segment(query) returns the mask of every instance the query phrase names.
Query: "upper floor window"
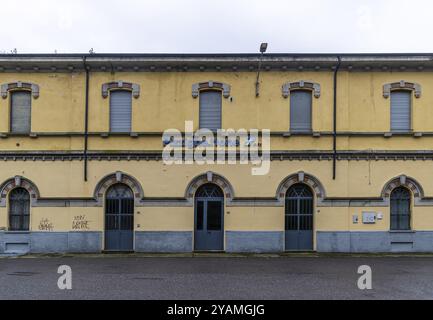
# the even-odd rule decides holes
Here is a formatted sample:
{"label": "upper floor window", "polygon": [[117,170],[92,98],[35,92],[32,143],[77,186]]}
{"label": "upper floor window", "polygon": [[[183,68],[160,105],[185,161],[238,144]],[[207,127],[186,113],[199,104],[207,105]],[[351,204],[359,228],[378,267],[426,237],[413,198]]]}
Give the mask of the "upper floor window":
{"label": "upper floor window", "polygon": [[132,104],[132,95],[131,91],[121,90],[114,90],[110,92],[110,132],[119,133],[124,133],[131,132],[131,126]]}
{"label": "upper floor window", "polygon": [[282,94],[284,98],[288,98],[290,95],[290,132],[312,132],[312,96],[319,98],[321,94],[321,88],[320,84],[309,81],[300,80],[296,82],[287,82],[282,87]]}
{"label": "upper floor window", "polygon": [[214,131],[221,129],[222,123],[222,96],[220,91],[201,91],[199,99],[199,125],[200,129],[208,129]]}
{"label": "upper floor window", "polygon": [[411,130],[411,91],[403,90],[397,91],[391,91],[391,131],[396,132],[407,132]]}
{"label": "upper floor window", "polygon": [[301,90],[295,90],[290,93],[290,131],[295,132],[312,132],[312,96],[311,91]]}
{"label": "upper floor window", "polygon": [[199,97],[199,129],[208,129],[214,131],[222,128],[222,97],[229,98],[231,93],[231,86],[225,83],[210,80],[210,81],[196,83],[192,85],[192,97],[195,98]]}
{"label": "upper floor window", "polygon": [[11,99],[10,122],[10,131],[13,133],[29,133],[31,130],[31,92],[27,91],[11,91],[10,94]]}
{"label": "upper floor window", "polygon": [[138,99],[140,95],[140,85],[135,83],[127,82],[121,80],[117,81],[114,81],[102,84],[102,97],[105,98],[110,97],[109,106],[109,116],[110,132],[119,133],[130,133],[132,125],[132,97]]}

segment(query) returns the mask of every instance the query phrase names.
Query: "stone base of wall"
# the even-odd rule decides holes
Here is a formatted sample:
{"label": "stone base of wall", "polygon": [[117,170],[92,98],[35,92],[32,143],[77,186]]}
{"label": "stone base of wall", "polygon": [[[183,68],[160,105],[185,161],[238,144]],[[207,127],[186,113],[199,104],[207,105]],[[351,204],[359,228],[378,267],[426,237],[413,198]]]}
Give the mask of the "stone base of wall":
{"label": "stone base of wall", "polygon": [[[423,252],[433,253],[433,231],[383,232],[328,232],[318,231],[317,236],[317,252],[356,253]],[[0,253],[20,254],[29,253],[96,253],[101,252],[103,245],[103,232],[14,232],[0,231]],[[271,253],[284,251],[284,232],[226,231],[225,236],[226,252],[233,253]],[[159,232],[135,232],[135,251],[153,253],[178,253],[193,252],[193,232],[176,232],[163,231]]]}
{"label": "stone base of wall", "polygon": [[10,232],[4,231],[0,233],[0,253],[69,253],[94,253],[101,252],[102,244],[102,232]]}
{"label": "stone base of wall", "polygon": [[361,253],[402,252],[433,252],[433,231],[390,231],[388,232],[317,232],[317,252]]}
{"label": "stone base of wall", "polygon": [[226,235],[226,252],[264,253],[282,252],[284,249],[284,233],[280,232],[240,231],[227,231],[225,235]]}
{"label": "stone base of wall", "polygon": [[135,252],[162,253],[178,253],[193,252],[193,232],[188,231],[184,232],[159,231],[155,232],[148,231],[144,232],[135,232]]}

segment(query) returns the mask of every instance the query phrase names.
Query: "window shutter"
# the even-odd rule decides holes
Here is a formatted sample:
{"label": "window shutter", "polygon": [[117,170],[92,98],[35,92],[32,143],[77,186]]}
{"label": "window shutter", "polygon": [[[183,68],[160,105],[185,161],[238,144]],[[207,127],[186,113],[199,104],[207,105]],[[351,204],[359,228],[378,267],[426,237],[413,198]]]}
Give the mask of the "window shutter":
{"label": "window shutter", "polygon": [[297,132],[308,132],[312,131],[312,95],[310,91],[292,91],[290,94],[290,131]]}
{"label": "window shutter", "polygon": [[132,103],[132,96],[131,92],[127,91],[110,91],[110,132],[131,132],[131,125]]}
{"label": "window shutter", "polygon": [[401,132],[405,132],[410,131],[411,127],[411,91],[395,91],[391,93],[391,131]]}
{"label": "window shutter", "polygon": [[11,132],[16,133],[29,133],[31,129],[31,93],[26,91],[18,91],[16,92],[12,92],[11,97]]}
{"label": "window shutter", "polygon": [[199,118],[200,128],[204,128],[209,129],[215,131],[221,128],[222,96],[220,91],[205,91],[200,93],[200,103]]}

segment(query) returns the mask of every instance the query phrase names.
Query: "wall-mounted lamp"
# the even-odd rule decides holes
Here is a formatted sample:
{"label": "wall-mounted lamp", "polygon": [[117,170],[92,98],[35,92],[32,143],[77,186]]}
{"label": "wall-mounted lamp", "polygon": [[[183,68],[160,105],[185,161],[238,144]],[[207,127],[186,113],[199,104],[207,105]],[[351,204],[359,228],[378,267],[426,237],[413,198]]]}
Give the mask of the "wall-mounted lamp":
{"label": "wall-mounted lamp", "polygon": [[263,56],[267,49],[268,45],[267,43],[261,43],[260,47],[260,51],[261,55],[259,59],[258,69],[256,83],[256,97],[259,97],[260,93],[260,74],[262,63]]}

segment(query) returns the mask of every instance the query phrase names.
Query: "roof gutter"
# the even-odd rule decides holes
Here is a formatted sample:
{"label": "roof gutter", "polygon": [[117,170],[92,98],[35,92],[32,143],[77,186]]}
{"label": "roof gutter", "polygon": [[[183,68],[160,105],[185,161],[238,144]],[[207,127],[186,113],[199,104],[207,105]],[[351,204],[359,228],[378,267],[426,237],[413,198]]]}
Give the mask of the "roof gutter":
{"label": "roof gutter", "polygon": [[333,96],[334,94],[333,103],[333,180],[336,180],[336,174],[337,154],[337,88],[338,82],[337,80],[338,76],[338,72],[340,68],[341,64],[341,57],[337,55],[338,62],[336,66],[334,71],[333,86]]}
{"label": "roof gutter", "polygon": [[86,181],[87,183],[88,177],[88,124],[89,102],[89,88],[90,72],[90,68],[87,64],[86,61],[87,57],[85,55],[83,58],[83,63],[85,71],[85,113],[84,134],[84,149],[83,153],[84,163],[84,181]]}

